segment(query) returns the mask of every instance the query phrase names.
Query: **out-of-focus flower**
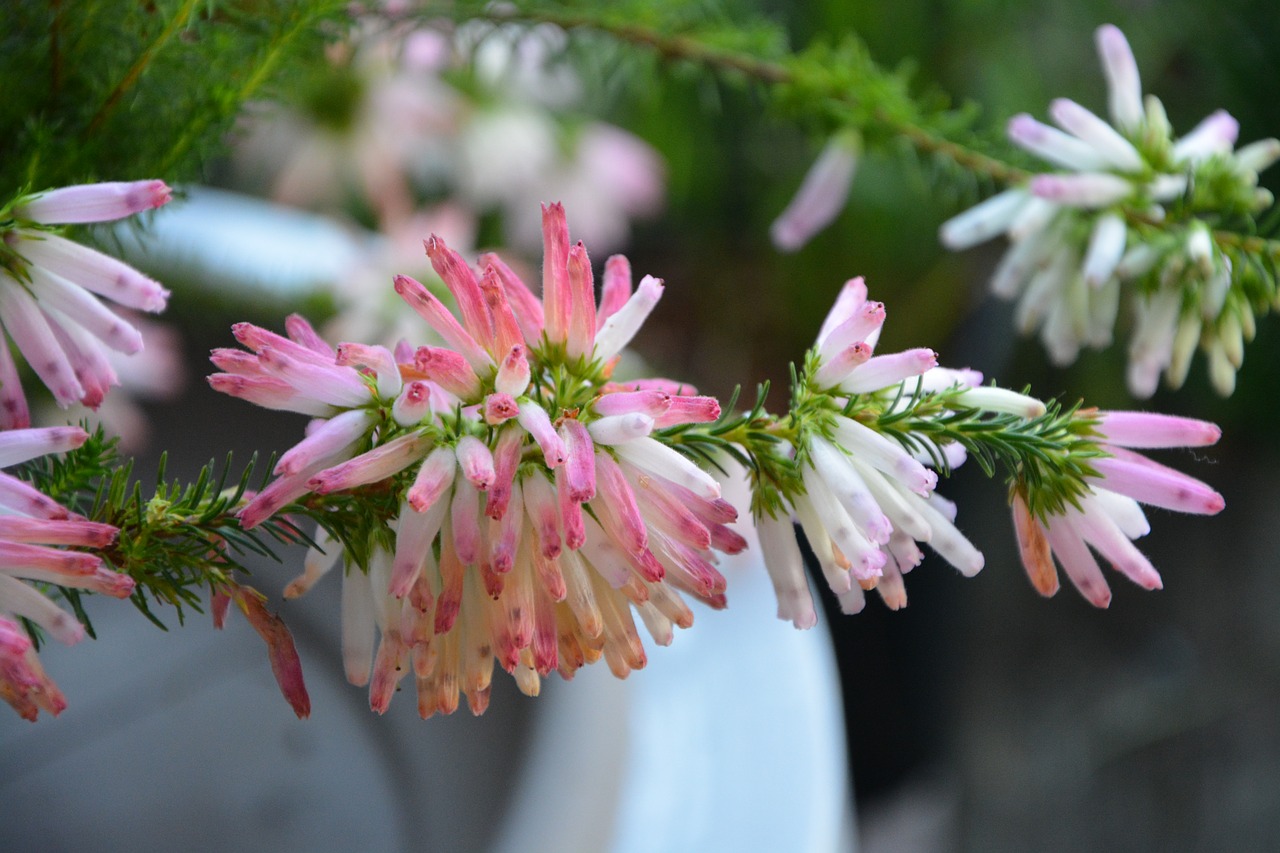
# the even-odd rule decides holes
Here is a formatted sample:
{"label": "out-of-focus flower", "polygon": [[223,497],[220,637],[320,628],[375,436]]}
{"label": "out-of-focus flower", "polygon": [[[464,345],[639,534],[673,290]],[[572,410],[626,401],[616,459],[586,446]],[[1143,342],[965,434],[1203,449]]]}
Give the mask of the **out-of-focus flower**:
{"label": "out-of-focus flower", "polygon": [[[804,629],[816,623],[816,615],[791,521],[798,521],[825,577],[846,613],[857,613],[865,605],[864,588],[877,588],[886,604],[895,610],[907,603],[902,576],[920,563],[924,555],[916,543],[925,543],[968,577],[983,568],[984,556],[955,528],[955,506],[934,492],[938,476],[897,442],[839,410],[845,400],[853,396],[893,409],[893,400],[906,401],[913,391],[927,392],[980,382],[980,374],[938,368],[935,352],[924,348],[882,355],[873,354],[885,316],[884,304],[868,300],[864,281],[857,277],[846,284],[820,329],[808,378],[815,392],[829,397],[834,405],[800,426],[794,452],[804,490],[789,496],[778,513],[757,515],[762,551],[779,599],[779,616]],[[1034,416],[1045,411],[1042,403],[1009,392],[976,387],[963,392],[972,405],[1022,408]]]}
{"label": "out-of-focus flower", "polygon": [[[746,542],[728,526],[738,513],[721,498],[717,482],[664,441],[661,429],[718,419],[719,403],[668,380],[611,381],[613,365],[661,296],[662,282],[646,276],[633,291],[629,264],[620,255],[608,259],[598,305],[591,265],[582,242],[571,246],[563,206],[556,204],[543,209],[544,261],[541,299],[496,255],[482,255],[479,273],[435,235],[427,242],[428,257],[458,306],[456,315],[416,280],[399,275],[395,289],[444,341],[445,346],[398,347],[396,353],[345,342],[328,358],[295,319],[288,345],[265,340],[256,357],[219,350],[214,360],[228,372],[212,378],[214,386],[255,402],[317,416],[308,438],[282,457],[277,480],[242,509],[241,520],[250,527],[309,491],[322,495],[365,487],[391,492],[400,505],[388,546],[379,538],[365,564],[347,571],[343,589],[344,664],[351,682],[370,685],[371,707],[384,711],[400,680],[413,671],[422,715],[454,711],[462,693],[477,714],[488,705],[493,661],[512,673],[525,693],[537,694],[541,677],[556,669],[566,677],[602,656],[620,678],[647,661],[634,621],[637,614],[660,645],[693,619],[681,591],[716,607],[723,606],[725,581],[716,569],[714,551],[736,553]],[[304,574],[289,585],[286,596],[301,595],[336,563],[343,549],[321,533],[322,552],[309,553]],[[286,377],[276,348],[307,364],[315,385],[302,386],[300,370]],[[315,357],[294,353],[305,345]]]}
{"label": "out-of-focus flower", "polygon": [[[245,181],[252,181],[265,164],[274,197],[287,203],[336,208],[353,201],[371,211],[380,231],[398,233],[417,209],[441,203],[467,207],[473,217],[501,212],[505,244],[531,251],[540,246],[540,225],[535,204],[555,195],[583,214],[583,239],[605,251],[620,247],[627,238],[631,220],[654,214],[662,203],[664,173],[661,159],[651,146],[622,129],[599,122],[582,123],[564,113],[581,99],[582,84],[570,64],[559,61],[566,38],[564,30],[548,25],[531,28],[472,21],[450,34],[401,26],[358,33],[335,56],[332,85],[312,104],[314,115],[278,113],[253,120],[241,148]],[[469,85],[457,85],[445,72],[469,75]]]}
{"label": "out-of-focus flower", "polygon": [[[74,644],[84,637],[84,628],[74,616],[60,608],[33,583],[88,590],[124,599],[133,593],[134,580],[104,567],[102,557],[69,548],[105,548],[116,539],[117,528],[79,518],[17,477],[0,472],[0,697],[26,719],[35,720],[41,709],[57,716],[66,706],[65,698],[41,667],[31,639],[19,622],[23,619],[63,643]],[[84,430],[72,426],[35,429],[17,429],[0,432],[0,466],[10,466],[50,453],[63,452],[80,446],[89,436]]]}
{"label": "out-of-focus flower", "polygon": [[1065,171],[1036,175],[1027,184],[1004,191],[943,224],[940,236],[947,248],[962,249],[1005,233],[1012,245],[995,271],[991,287],[998,296],[1018,300],[1016,322],[1024,334],[1037,330],[1054,362],[1072,363],[1081,348],[1109,346],[1124,286],[1132,292],[1137,318],[1130,347],[1129,388],[1137,397],[1152,395],[1162,372],[1173,387],[1182,384],[1196,344],[1209,354],[1211,379],[1220,394],[1230,394],[1243,356],[1243,338],[1253,336],[1253,309],[1242,290],[1231,285],[1238,271],[1207,225],[1220,218],[1249,217],[1272,202],[1269,192],[1258,187],[1258,173],[1280,158],[1280,141],[1268,138],[1234,151],[1239,123],[1224,111],[1213,112],[1186,136],[1175,139],[1161,102],[1152,95],[1143,100],[1136,62],[1123,33],[1110,24],[1097,30],[1097,45],[1108,84],[1111,124],[1073,101],[1058,98],[1049,109],[1057,129],[1024,114],[1012,118],[1007,131],[1012,142]]}
{"label": "out-of-focus flower", "polygon": [[1150,531],[1141,503],[1193,514],[1214,515],[1226,505],[1221,495],[1202,482],[1153,461],[1129,448],[1201,447],[1215,444],[1221,434],[1218,427],[1204,421],[1151,413],[1117,411],[1098,413],[1097,429],[1103,438],[1100,447],[1107,455],[1090,462],[1096,473],[1088,478],[1089,490],[1078,501],[1040,519],[1031,514],[1022,488],[1015,488],[1012,497],[1013,516],[1023,566],[1037,591],[1051,597],[1059,588],[1054,556],[1080,593],[1096,607],[1107,607],[1112,593],[1090,549],[1105,558],[1117,570],[1145,589],[1160,589],[1163,583],[1157,571],[1131,541]]}
{"label": "out-of-focus flower", "polygon": [[782,251],[791,252],[797,251],[815,235],[834,220],[846,203],[856,171],[861,148],[861,136],[854,131],[842,131],[830,139],[805,177],[795,196],[771,226],[770,235],[775,246]]}
{"label": "out-of-focus flower", "polygon": [[[152,312],[163,311],[169,293],[158,284],[119,261],[60,236],[43,226],[115,220],[164,204],[170,197],[168,188],[161,180],[79,185],[23,197],[0,214],[0,323],[59,405],[65,408],[76,401],[97,409],[110,387],[119,383],[107,350],[133,355],[144,347],[139,330],[101,303],[97,297],[102,295],[125,307]],[[0,343],[0,428],[21,428],[30,425],[30,413],[7,344]]]}
{"label": "out-of-focus flower", "polygon": [[[587,244],[611,250],[624,246],[629,236],[632,220],[654,216],[663,204],[665,169],[660,156],[649,144],[623,129],[601,122],[589,122],[566,133],[560,131],[561,141],[556,144],[557,157],[548,169],[530,174],[528,181],[508,184],[500,199],[494,201],[502,207],[507,241],[517,248],[532,249],[540,240],[540,222],[535,214],[537,202],[553,193],[559,196],[567,208],[573,209],[583,223],[580,238]],[[493,169],[495,160],[483,164],[476,161],[474,175]],[[571,155],[564,156],[566,134]]]}

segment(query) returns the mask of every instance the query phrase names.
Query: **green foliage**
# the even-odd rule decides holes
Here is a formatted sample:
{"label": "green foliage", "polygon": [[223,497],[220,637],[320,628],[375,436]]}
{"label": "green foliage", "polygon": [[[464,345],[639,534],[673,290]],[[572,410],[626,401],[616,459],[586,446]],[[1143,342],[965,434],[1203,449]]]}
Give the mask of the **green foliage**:
{"label": "green foliage", "polygon": [[[243,562],[250,554],[276,559],[275,546],[310,541],[284,516],[276,516],[252,531],[242,529],[234,516],[253,480],[254,460],[233,480],[230,455],[220,468],[210,461],[192,483],[166,482],[163,459],[149,497],[132,475],[132,463],[117,458],[114,439],[107,439],[100,428],[79,448],[62,455],[41,457],[23,467],[21,475],[53,499],[93,520],[119,527],[117,541],[99,553],[110,567],[133,578],[137,585],[131,600],[146,617],[162,628],[166,627],[152,607],[156,603],[174,607],[180,624],[185,618],[184,606],[201,612],[204,594],[247,570]],[[77,590],[59,590],[91,632]]]}
{"label": "green foliage", "polygon": [[277,84],[304,64],[319,62],[324,41],[342,33],[344,4],[333,0],[292,0],[278,3],[261,0],[81,0],[77,2],[7,2],[0,10],[0,78],[7,81],[0,107],[0,187],[37,190],[92,180],[126,180],[157,177],[176,182],[195,176],[202,161],[219,150],[235,116],[248,98],[269,97]]}

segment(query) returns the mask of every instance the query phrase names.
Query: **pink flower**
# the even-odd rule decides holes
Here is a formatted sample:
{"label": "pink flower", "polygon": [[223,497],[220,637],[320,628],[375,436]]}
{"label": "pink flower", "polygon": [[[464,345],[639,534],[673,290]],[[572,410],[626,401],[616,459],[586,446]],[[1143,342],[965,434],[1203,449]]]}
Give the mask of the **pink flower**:
{"label": "pink flower", "polygon": [[833,136],[808,172],[795,196],[771,226],[770,235],[775,246],[785,252],[796,252],[816,234],[832,222],[845,206],[856,171],[861,144],[860,138],[855,132],[847,131]]}
{"label": "pink flower", "polygon": [[234,602],[267,646],[271,668],[283,695],[299,719],[306,719],[310,713],[310,700],[304,683],[299,655],[290,632],[280,617],[267,611],[261,594],[252,588],[232,583],[214,593],[211,608],[216,628],[222,628],[230,604]]}
{"label": "pink flower", "polygon": [[[214,389],[268,408],[297,412],[327,419],[316,423],[305,439],[281,457],[274,472],[279,478],[251,499],[238,515],[245,527],[254,527],[283,507],[310,491],[309,481],[319,472],[351,458],[376,423],[370,407],[382,402],[391,408],[399,398],[401,379],[391,354],[376,348],[346,350],[346,361],[368,361],[376,365],[363,372],[350,364],[338,364],[338,352],[322,341],[304,318],[293,314],[286,320],[287,338],[245,322],[234,327],[236,338],[250,350],[214,349],[210,359],[225,372],[211,374],[207,380]],[[379,389],[387,395],[379,398]]]}
{"label": "pink flower", "polygon": [[[136,328],[102,304],[95,296],[105,296],[125,307],[154,312],[163,310],[169,293],[158,284],[117,260],[56,235],[39,226],[115,220],[168,202],[169,189],[160,181],[79,185],[51,191],[23,200],[12,210],[20,225],[0,231],[0,255],[6,262],[0,265],[0,323],[62,408],[78,401],[96,409],[117,378],[108,360],[108,350],[131,355],[143,349],[142,335]],[[15,367],[6,352],[0,356],[0,428],[22,428],[31,420]]]}
{"label": "pink flower", "polygon": [[[226,372],[210,378],[215,387],[257,403],[317,417],[307,437],[281,458],[277,478],[240,512],[249,527],[309,492],[324,496],[362,487],[391,488],[400,501],[390,548],[374,548],[366,566],[351,567],[343,578],[343,657],[349,681],[369,685],[371,707],[384,712],[401,679],[413,674],[422,715],[453,712],[463,694],[477,714],[488,705],[494,662],[512,674],[525,693],[538,693],[541,678],[554,670],[565,676],[602,657],[619,678],[646,664],[636,615],[658,643],[671,642],[674,626],[688,627],[693,617],[681,593],[723,607],[725,581],[716,568],[716,551],[736,553],[746,542],[728,526],[737,516],[712,477],[661,440],[655,430],[719,418],[719,403],[665,379],[618,385],[609,380],[613,363],[662,295],[661,283],[647,276],[633,291],[629,265],[620,257],[606,262],[601,303],[595,301],[593,270],[584,245],[572,244],[563,206],[543,207],[544,262],[541,298],[495,256],[484,256],[479,271],[434,235],[424,243],[428,257],[458,306],[456,314],[413,278],[396,277],[395,290],[444,339],[446,347],[402,347],[399,364],[378,348],[343,343],[336,352],[310,337],[295,317],[288,339],[242,324],[236,335],[252,352],[215,350],[214,361]],[[319,536],[328,553],[313,552],[286,595],[302,594],[336,563],[339,546]]]}
{"label": "pink flower", "polygon": [[[0,584],[0,696],[25,718],[35,720],[40,709],[56,715],[66,707],[66,700],[41,667],[32,644],[19,622],[24,618],[64,644],[74,644],[84,637],[83,625],[27,581],[88,590],[124,599],[133,593],[133,579],[106,568],[100,556],[66,548],[102,549],[114,542],[118,531],[115,527],[82,519],[10,474],[0,474]],[[81,446],[89,435],[75,426],[0,431],[0,465],[9,466],[52,452],[62,452]]]}
{"label": "pink flower", "polygon": [[1214,515],[1226,505],[1221,495],[1200,481],[1155,462],[1127,448],[1201,447],[1215,444],[1221,433],[1215,425],[1194,419],[1140,412],[1101,412],[1097,428],[1103,437],[1100,447],[1110,455],[1090,461],[1097,474],[1089,478],[1089,492],[1062,510],[1037,519],[1031,512],[1021,491],[1014,490],[1013,517],[1023,566],[1036,589],[1044,596],[1053,596],[1059,586],[1054,557],[1083,596],[1097,607],[1107,607],[1112,594],[1092,552],[1099,554],[1116,569],[1147,590],[1163,587],[1159,573],[1131,541],[1150,532],[1141,503],[1193,514]]}
{"label": "pink flower", "polygon": [[145,180],[132,182],[110,182],[70,186],[36,194],[24,200],[13,209],[17,218],[43,224],[68,224],[113,221],[166,204],[171,198],[170,189],[161,180]]}

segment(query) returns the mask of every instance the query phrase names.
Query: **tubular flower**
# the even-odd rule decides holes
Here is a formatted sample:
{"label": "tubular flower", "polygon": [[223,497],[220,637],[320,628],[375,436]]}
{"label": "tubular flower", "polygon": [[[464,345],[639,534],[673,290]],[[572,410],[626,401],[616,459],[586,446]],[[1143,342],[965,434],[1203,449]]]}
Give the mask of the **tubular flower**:
{"label": "tubular flower", "polygon": [[[895,610],[907,604],[902,577],[924,558],[917,543],[925,543],[968,577],[982,569],[984,557],[955,527],[955,506],[934,492],[938,476],[900,443],[862,422],[848,404],[855,398],[862,410],[890,412],[906,404],[913,394],[954,389],[953,399],[976,408],[1018,407],[1040,415],[1045,409],[1038,401],[998,389],[973,387],[982,379],[976,372],[938,369],[936,354],[926,348],[876,356],[874,351],[885,316],[884,304],[868,300],[862,278],[848,281],[826,319],[807,363],[802,384],[818,408],[801,401],[795,410],[814,413],[801,421],[791,454],[799,473],[800,487],[787,496],[776,514],[757,514],[762,551],[779,600],[778,616],[806,629],[817,622],[791,520],[798,522],[825,578],[846,613],[857,613],[865,605],[864,589],[877,588],[886,604]],[[959,464],[963,457],[955,456],[949,464]]]}
{"label": "tubular flower", "polygon": [[[117,220],[166,203],[171,196],[165,183],[156,180],[125,183],[100,183],[67,187],[21,198],[0,211],[0,325],[63,408],[77,401],[96,409],[117,378],[108,360],[108,350],[132,355],[144,348],[140,331],[101,303],[97,296],[107,297],[122,306],[152,312],[164,310],[169,292],[122,262],[57,235],[48,226]],[[0,428],[22,428],[30,425],[30,415],[7,344],[0,346]]]}
{"label": "tubular flower", "polygon": [[1211,423],[1187,418],[1140,412],[1096,412],[1102,455],[1090,461],[1094,472],[1087,479],[1088,490],[1073,503],[1036,517],[1029,508],[1024,484],[1016,483],[1012,492],[1012,511],[1022,563],[1033,585],[1042,595],[1051,596],[1059,589],[1054,557],[1083,596],[1096,607],[1107,607],[1112,593],[1090,549],[1103,557],[1118,571],[1146,590],[1163,587],[1159,573],[1131,541],[1150,531],[1141,503],[1187,513],[1213,515],[1225,508],[1222,496],[1204,483],[1151,460],[1132,449],[1212,446],[1218,440],[1221,430]]}
{"label": "tubular flower", "polygon": [[1182,385],[1196,344],[1208,354],[1211,379],[1220,394],[1230,394],[1243,356],[1243,340],[1253,337],[1254,312],[1241,287],[1232,287],[1243,271],[1214,239],[1207,222],[1249,216],[1271,204],[1270,193],[1258,187],[1258,173],[1280,158],[1280,141],[1270,138],[1234,150],[1239,123],[1223,110],[1211,114],[1185,136],[1175,139],[1160,100],[1150,95],[1143,99],[1136,62],[1124,34],[1109,24],[1098,29],[1096,40],[1108,86],[1111,124],[1071,100],[1057,99],[1049,107],[1055,128],[1022,113],[1010,121],[1007,134],[1014,143],[1063,171],[1035,175],[1026,184],[1006,190],[942,224],[941,241],[951,249],[962,249],[1005,233],[1012,245],[995,270],[991,289],[999,296],[1017,300],[1016,323],[1025,335],[1037,329],[1050,357],[1060,365],[1073,362],[1081,348],[1109,346],[1125,284],[1133,293],[1136,318],[1130,345],[1129,388],[1136,396],[1150,397],[1163,371],[1171,387]]}
{"label": "tubular flower", "polygon": [[[259,353],[236,374],[255,383],[219,379],[214,386],[263,405],[291,409],[317,417],[308,437],[281,459],[281,477],[241,511],[249,526],[309,492],[323,506],[327,495],[366,487],[395,501],[388,520],[367,531],[370,544],[343,582],[343,661],[349,681],[369,685],[371,707],[384,711],[401,679],[412,673],[422,716],[453,712],[464,694],[475,714],[487,708],[494,660],[531,696],[553,669],[565,677],[602,657],[619,678],[646,664],[636,624],[637,614],[656,643],[670,643],[674,626],[688,627],[694,618],[681,592],[721,608],[726,583],[716,568],[715,551],[736,553],[747,543],[729,527],[737,515],[713,478],[672,448],[663,429],[718,419],[719,403],[667,380],[611,381],[613,365],[661,296],[662,282],[646,276],[634,290],[626,258],[609,258],[598,305],[591,265],[582,243],[571,245],[564,209],[558,203],[543,208],[544,257],[541,299],[495,255],[482,256],[478,271],[435,235],[426,241],[427,256],[454,298],[456,313],[411,277],[397,276],[395,290],[445,340],[445,347],[401,347],[394,353],[342,343],[323,366],[325,381],[304,391]],[[287,587],[286,596],[301,595],[336,564],[344,548],[322,532],[301,576]],[[343,380],[341,400],[335,394],[343,362],[360,366]],[[360,427],[335,427],[343,418],[360,419]],[[316,371],[326,359],[312,346]],[[214,353],[225,370],[234,359]],[[346,560],[357,562],[347,538]]]}
{"label": "tubular flower", "polygon": [[797,251],[815,235],[831,223],[845,206],[857,168],[861,147],[861,137],[854,131],[845,130],[832,137],[806,175],[795,196],[770,227],[771,240],[778,249],[787,252]]}
{"label": "tubular flower", "polygon": [[[104,567],[101,557],[60,547],[103,548],[115,541],[117,528],[80,518],[18,478],[0,472],[0,696],[26,719],[35,720],[42,709],[57,716],[67,705],[65,698],[41,666],[31,638],[20,623],[25,620],[63,643],[73,644],[84,638],[84,628],[73,615],[60,608],[37,587],[26,582],[89,590],[124,599],[133,593],[134,580]],[[48,453],[63,452],[80,446],[89,437],[85,431],[74,427],[11,430],[0,433],[0,466],[10,466]]]}

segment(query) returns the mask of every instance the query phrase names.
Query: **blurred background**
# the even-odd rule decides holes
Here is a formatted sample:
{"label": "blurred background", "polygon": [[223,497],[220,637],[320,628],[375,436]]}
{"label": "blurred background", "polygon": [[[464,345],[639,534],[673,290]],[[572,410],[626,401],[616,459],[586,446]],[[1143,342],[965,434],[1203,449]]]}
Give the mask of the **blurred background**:
{"label": "blurred background", "polygon": [[[152,239],[120,234],[123,251],[175,290],[167,321],[187,380],[139,381],[137,420],[125,430],[147,459],[168,448],[172,475],[190,475],[211,455],[285,449],[302,424],[216,397],[201,380],[209,347],[230,345],[229,324],[246,319],[277,329],[291,310],[327,323],[332,341],[421,334],[396,308],[390,274],[430,275],[419,241],[434,230],[465,254],[496,247],[538,269],[537,202],[560,199],[595,261],[625,250],[636,272],[665,278],[666,295],[635,345],[656,374],[679,377],[724,400],[738,384],[773,383],[772,410],[784,407],[789,362],[801,357],[843,281],[860,274],[888,310],[883,349],[932,346],[947,366],[971,366],[1011,387],[1107,407],[1136,407],[1206,418],[1224,427],[1220,446],[1173,460],[1226,495],[1228,509],[1214,520],[1151,512],[1152,534],[1141,545],[1164,576],[1164,591],[1145,593],[1114,575],[1111,609],[1097,612],[1070,589],[1042,601],[1018,566],[1003,486],[965,468],[939,491],[960,503],[959,527],[987,554],[987,569],[969,581],[932,556],[909,575],[907,609],[890,613],[875,596],[857,617],[830,611],[862,850],[1280,850],[1280,582],[1274,574],[1280,549],[1280,454],[1272,392],[1280,383],[1280,330],[1264,320],[1230,399],[1215,397],[1198,362],[1185,388],[1136,406],[1123,387],[1125,340],[1064,370],[1051,368],[1038,343],[1015,337],[1010,307],[986,295],[986,279],[1004,247],[998,242],[958,255],[943,252],[936,239],[938,223],[979,198],[976,190],[938,179],[931,164],[899,151],[865,151],[847,205],[834,224],[793,255],[777,252],[767,235],[833,128],[776,113],[755,91],[680,69],[656,77],[630,52],[568,47],[552,29],[521,37],[466,27],[445,33],[395,26],[361,31],[355,43],[335,43],[275,98],[246,111],[222,156],[208,162],[186,208],[155,220]],[[1017,111],[1043,118],[1052,97],[1069,97],[1101,112],[1106,94],[1091,35],[1100,23],[1118,24],[1134,46],[1146,91],[1159,95],[1180,132],[1221,106],[1241,121],[1241,143],[1280,133],[1280,10],[1259,0],[1077,3],[911,0],[890,3],[719,3],[730,16],[758,8],[785,28],[795,47],[857,31],[881,65],[911,62],[918,91],[940,90],[982,106],[978,127],[994,136]],[[485,738],[519,737],[520,714],[507,718],[508,695],[482,720],[407,721],[465,762]],[[42,752],[17,720],[2,718],[0,738],[36,760]],[[296,632],[333,615],[323,601],[285,610]],[[272,250],[295,239],[313,247],[302,267]],[[484,832],[440,841],[441,849],[482,849]],[[275,596],[294,568],[261,575],[256,585]],[[364,695],[354,688],[336,702],[358,713]],[[242,678],[220,650],[221,678]],[[50,665],[75,703],[77,683]],[[385,850],[414,835],[403,823]],[[289,213],[257,207],[263,200],[289,206]],[[1280,169],[1262,183],[1280,193]]]}

